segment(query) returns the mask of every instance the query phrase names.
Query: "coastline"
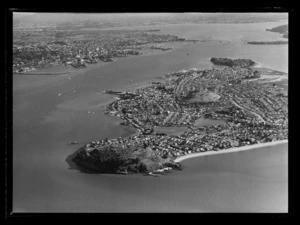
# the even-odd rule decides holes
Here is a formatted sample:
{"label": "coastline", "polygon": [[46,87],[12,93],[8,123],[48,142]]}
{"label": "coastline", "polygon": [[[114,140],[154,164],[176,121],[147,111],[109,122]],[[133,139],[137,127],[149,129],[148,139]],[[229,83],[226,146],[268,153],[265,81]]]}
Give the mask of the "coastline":
{"label": "coastline", "polygon": [[[287,143],[288,140],[281,140],[279,141],[275,141],[250,145],[246,145],[238,147],[232,147],[236,145],[233,145],[225,146],[229,149],[223,149],[227,151],[222,150],[209,148],[204,153],[203,151],[199,152],[199,145],[195,150],[193,154],[191,150],[188,155],[186,150],[184,153],[185,155],[174,158],[178,155],[182,155],[182,152],[178,154],[178,152],[174,153],[172,151],[176,151],[176,150],[169,150],[169,148],[165,146],[159,148],[166,148],[172,163],[175,163],[180,169],[180,165],[178,163],[186,159],[202,156],[217,154],[234,152],[241,151],[270,146],[282,143]],[[148,87],[151,80],[148,80],[143,82],[130,84],[129,86],[126,85],[127,88],[120,88],[124,90],[117,90],[120,91],[127,91],[129,87],[131,87],[129,92],[133,90],[136,90],[142,87]],[[134,127],[137,128],[133,135],[145,134],[149,134],[149,130],[142,128],[140,122],[136,126],[136,123],[129,119],[131,123],[126,122],[120,125],[126,125],[130,124]],[[93,150],[93,148],[99,150],[98,147],[105,144],[102,141],[92,142],[92,145],[88,145],[81,151],[83,152],[87,151],[87,153],[82,153],[88,155],[86,156],[90,156],[89,153],[88,152]],[[247,67],[253,67],[254,62],[248,59],[241,61],[244,59],[236,59],[238,63],[246,66]],[[126,120],[119,114],[116,115],[117,109],[113,107],[105,113],[111,116],[115,116],[119,117],[123,120]],[[76,157],[76,162],[80,162],[80,160],[86,160],[84,155],[82,159],[82,154],[77,154]],[[151,172],[163,172],[161,169],[153,170],[146,169]],[[271,73],[275,70],[263,68]],[[117,141],[123,145],[127,141]],[[222,59],[223,61],[228,58],[215,58],[218,59]],[[166,75],[160,78],[166,79]],[[260,116],[256,114],[262,120],[263,120]],[[112,143],[117,139],[113,139]],[[233,62],[235,60],[229,59]],[[274,71],[277,73],[280,71]],[[150,172],[149,175],[153,175]],[[279,75],[276,75],[276,79],[277,77]],[[115,101],[112,99],[113,103]],[[162,154],[157,154],[160,156]],[[77,160],[79,157],[79,161]],[[126,172],[127,174],[127,169]]]}
{"label": "coastline", "polygon": [[[168,146],[160,146],[160,149],[165,148],[171,160],[173,164],[171,165],[175,165],[180,168],[179,162],[191,158],[216,154],[227,153],[233,152],[242,151],[258,148],[266,147],[288,142],[288,140],[278,140],[280,141],[275,141],[250,145],[246,145],[238,147],[232,147],[236,145],[233,145],[225,146],[229,149],[220,150],[216,149],[211,151],[212,148],[206,149],[206,152],[199,152],[199,148],[194,148],[197,153],[193,153],[189,151],[190,154],[186,154],[187,151],[184,152],[185,155],[179,157],[174,159],[174,156],[182,154],[182,152],[178,154],[175,149],[169,150]],[[86,165],[88,164],[81,164],[81,160],[85,161],[85,154],[90,157],[88,152],[93,151],[93,149],[99,150],[99,146],[105,146],[103,140],[92,143],[91,145],[87,145],[82,151],[77,154],[73,161],[82,165]],[[145,87],[149,86],[149,80],[139,84],[131,84],[131,90],[135,90],[144,86]],[[132,123],[134,127],[137,128],[137,132],[134,133],[135,135],[140,133],[145,134],[143,133],[149,134],[147,129],[143,130],[145,128],[140,128],[141,124],[139,123],[140,126],[136,125],[136,123]],[[147,163],[147,167],[146,171],[150,171],[149,175],[153,175],[152,172],[154,173],[156,172],[161,173],[165,170],[160,168],[152,170]],[[120,144],[120,142],[123,146],[126,141],[116,141]],[[111,110],[115,114],[116,110],[113,106]],[[110,143],[114,143],[116,139],[112,139],[114,140]],[[119,113],[117,116],[122,118]],[[141,168],[135,166],[133,168]],[[238,63],[245,63],[243,61]],[[135,172],[140,170],[136,169]],[[126,126],[129,123],[125,123]],[[169,151],[171,151],[171,156],[169,152]],[[157,154],[160,156],[163,154]],[[164,152],[164,156],[166,156]],[[164,168],[168,168],[168,166]],[[132,122],[131,120],[128,121]],[[176,153],[175,155],[174,150]],[[127,168],[126,171],[127,174]],[[108,113],[109,115],[109,110]]]}
{"label": "coastline", "polygon": [[288,140],[281,140],[279,141],[269,142],[250,145],[239,147],[231,148],[223,150],[217,151],[211,151],[198,153],[194,153],[187,155],[181,156],[176,158],[176,159],[173,161],[178,163],[191,158],[195,158],[197,157],[213,155],[227,153],[237,152],[255,149],[265,147],[272,146],[280,144],[288,143]]}
{"label": "coastline", "polygon": [[62,75],[71,73],[73,72],[52,72],[54,73],[48,72],[40,72],[32,73],[34,72],[29,72],[27,73],[13,73],[13,75],[23,75],[21,76],[28,75]]}
{"label": "coastline", "polygon": [[[142,54],[136,55],[130,55],[126,57],[113,57],[113,61],[109,62],[104,62],[100,60],[97,61],[97,63],[91,64],[87,64],[87,66],[82,68],[73,68],[72,66],[68,65],[67,66],[63,65],[54,65],[27,72],[17,73],[14,72],[13,75],[64,75],[68,74],[71,75],[88,71],[88,70],[101,67],[108,64],[113,63],[119,60],[130,57],[138,57],[143,56],[156,55],[165,54],[184,47],[189,45],[198,44],[196,43],[202,40],[186,40],[182,41],[177,41],[163,42],[162,44],[170,46],[172,48],[166,51],[159,50],[143,49],[141,51]],[[51,71],[57,69],[57,67],[61,67],[59,71]],[[180,45],[176,46],[176,43],[179,43],[183,45]],[[156,43],[151,43],[154,44]]]}
{"label": "coastline", "polygon": [[[282,60],[282,49],[273,46],[256,46],[237,45],[237,48],[228,48],[236,43],[234,42],[228,45],[206,46],[197,45],[183,49],[169,56],[167,51],[156,57],[144,57],[140,55],[127,63],[113,62],[87,73],[80,69],[73,74],[57,76],[14,76],[13,111],[14,115],[13,126],[13,153],[14,157],[13,172],[13,203],[14,211],[31,212],[106,212],[110,211],[121,212],[221,212],[225,211],[256,212],[280,212],[287,203],[287,190],[286,179],[287,169],[286,144],[263,148],[247,152],[208,157],[197,158],[182,162],[183,170],[168,173],[160,179],[139,174],[124,176],[112,174],[87,174],[80,171],[75,164],[69,165],[64,159],[71,159],[73,154],[83,145],[97,139],[124,137],[128,133],[127,128],[114,121],[118,117],[105,116],[101,107],[106,98],[100,93],[105,89],[118,90],[126,85],[133,85],[128,82],[131,78],[135,82],[164,74],[170,72],[193,67],[204,69],[209,58],[204,53],[222,57],[226,51],[226,56],[234,58],[243,54],[249,58],[257,60],[267,67],[285,71],[287,67],[287,60]],[[74,94],[58,97],[58,93],[72,89],[78,84],[78,91]],[[229,26],[225,32],[220,28],[220,33],[230,34],[234,38],[239,36]],[[145,64],[150,64],[153,69],[151,76],[148,67],[144,68]],[[118,85],[114,86],[110,80],[110,73]],[[200,29],[191,29],[191,35],[195,35]],[[71,145],[65,143],[76,140],[79,144]],[[135,60],[140,69],[133,68]],[[215,35],[218,30],[213,30],[209,33]],[[241,33],[247,36],[249,25],[246,31]],[[95,114],[87,113],[87,110],[93,110]],[[193,58],[197,58],[198,64],[193,62]],[[256,33],[252,29],[249,35]],[[148,58],[142,61],[137,58]],[[175,32],[181,33],[182,28]],[[115,80],[117,75],[121,80]],[[114,68],[118,71],[125,73],[115,72]],[[255,25],[255,29],[260,27]]]}

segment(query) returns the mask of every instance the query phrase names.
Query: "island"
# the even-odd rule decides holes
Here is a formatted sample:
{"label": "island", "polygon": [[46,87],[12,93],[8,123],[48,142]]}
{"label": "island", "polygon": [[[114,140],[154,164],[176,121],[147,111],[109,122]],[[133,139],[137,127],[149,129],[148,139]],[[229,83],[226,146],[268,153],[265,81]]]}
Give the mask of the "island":
{"label": "island", "polygon": [[216,65],[228,66],[232,67],[236,66],[241,67],[248,67],[254,65],[255,62],[249,59],[239,59],[221,58],[213,58],[215,57],[211,58],[211,62]]}
{"label": "island", "polygon": [[[128,91],[122,92],[107,90],[107,94],[113,94],[118,96],[117,100],[109,104],[106,109],[106,114],[118,117],[122,120],[122,125],[135,127],[135,134],[127,138],[106,139],[93,141],[80,148],[73,159],[76,164],[88,170],[100,173],[116,173],[120,174],[139,173],[156,176],[174,169],[181,169],[181,165],[176,158],[196,153],[212,151],[225,151],[230,148],[246,146],[288,139],[288,107],[287,90],[275,82],[267,82],[262,72],[251,66],[256,63],[249,59],[211,58],[212,62],[225,67],[202,70],[196,68],[165,74],[163,82],[153,82],[147,86]],[[280,78],[287,75],[274,74]]]}

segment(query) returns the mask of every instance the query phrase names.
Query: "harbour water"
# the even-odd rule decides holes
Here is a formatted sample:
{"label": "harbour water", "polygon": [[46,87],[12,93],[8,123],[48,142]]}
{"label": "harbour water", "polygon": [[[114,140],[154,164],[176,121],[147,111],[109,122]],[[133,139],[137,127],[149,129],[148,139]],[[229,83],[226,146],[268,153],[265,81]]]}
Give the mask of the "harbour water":
{"label": "harbour water", "polygon": [[[230,57],[249,58],[273,69],[287,72],[287,45],[257,46],[244,44],[242,40],[280,40],[280,34],[265,31],[266,28],[278,26],[283,23],[261,23],[248,25],[227,24],[223,27],[213,24],[197,25],[184,25],[156,26],[163,32],[196,39],[202,37],[213,40],[186,46],[176,50],[155,55],[135,56],[121,59],[103,66],[96,66],[89,70],[57,76],[22,76],[18,75],[13,77],[13,212],[20,212],[141,212],[209,212],[239,211],[264,212],[287,211],[287,144],[269,149],[258,149],[237,153],[223,154],[219,156],[201,157],[182,162],[184,170],[171,173],[162,177],[146,177],[139,175],[127,176],[88,174],[82,173],[69,163],[68,157],[86,142],[104,138],[126,137],[133,133],[134,129],[122,126],[117,118],[104,115],[103,110],[106,103],[112,100],[112,96],[101,94],[104,89],[115,89],[120,90],[131,89],[170,72],[193,67],[205,69],[211,68],[210,57]],[[79,145],[68,145],[67,142],[77,140]]]}

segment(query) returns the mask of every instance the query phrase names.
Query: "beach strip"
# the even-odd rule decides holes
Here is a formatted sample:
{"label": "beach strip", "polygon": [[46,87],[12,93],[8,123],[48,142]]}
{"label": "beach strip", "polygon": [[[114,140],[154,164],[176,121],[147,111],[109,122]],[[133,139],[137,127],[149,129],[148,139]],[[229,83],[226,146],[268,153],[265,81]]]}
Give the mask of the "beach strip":
{"label": "beach strip", "polygon": [[216,151],[211,151],[196,153],[194,153],[182,156],[179,157],[174,160],[176,162],[180,162],[187,159],[203,156],[213,155],[218,154],[229,153],[242,151],[254,149],[259,148],[281,144],[288,143],[288,140],[281,140],[279,141],[269,142],[250,145],[239,147],[232,148]]}

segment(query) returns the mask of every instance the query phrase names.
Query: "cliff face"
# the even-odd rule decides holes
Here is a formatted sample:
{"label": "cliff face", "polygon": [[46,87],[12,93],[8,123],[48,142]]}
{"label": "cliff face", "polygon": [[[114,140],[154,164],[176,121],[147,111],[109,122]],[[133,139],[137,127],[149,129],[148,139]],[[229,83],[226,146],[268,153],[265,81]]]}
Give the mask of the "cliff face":
{"label": "cliff face", "polygon": [[234,66],[246,68],[245,67],[253,66],[252,65],[256,63],[255,62],[249,59],[239,59],[221,58],[211,58],[211,62],[215,64],[216,65],[220,65],[232,67]]}

